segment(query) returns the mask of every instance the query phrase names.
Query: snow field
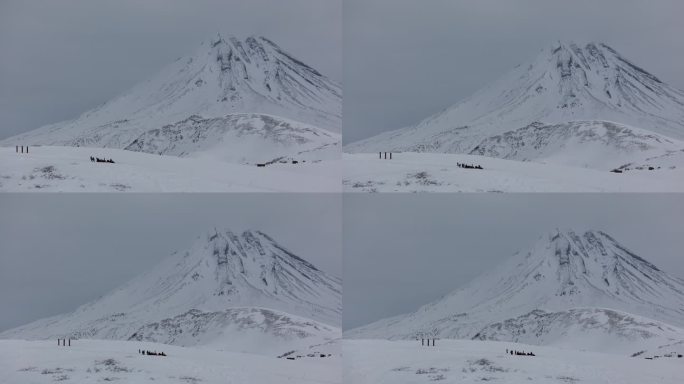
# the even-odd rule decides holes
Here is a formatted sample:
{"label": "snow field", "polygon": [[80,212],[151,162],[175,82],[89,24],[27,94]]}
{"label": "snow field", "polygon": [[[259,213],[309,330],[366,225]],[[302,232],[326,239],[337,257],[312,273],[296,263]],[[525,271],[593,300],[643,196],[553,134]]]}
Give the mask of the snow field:
{"label": "snow field", "polygon": [[[338,160],[292,164],[274,164],[261,168],[251,165],[232,164],[218,160],[208,159],[181,158],[174,156],[164,156],[107,148],[62,147],[56,146],[31,146],[29,154],[17,154],[14,147],[0,147],[0,191],[5,192],[340,192],[341,165]],[[89,156],[114,159],[115,164],[89,162]]]}
{"label": "snow field", "polygon": [[[28,383],[52,383],[56,382],[73,383],[107,382],[128,383],[223,383],[342,383],[339,357],[289,360],[275,357],[243,353],[226,352],[212,348],[182,347],[143,342],[92,340],[72,340],[72,347],[58,347],[55,340],[32,341],[14,340],[0,340],[0,382],[17,384]],[[138,348],[167,353],[167,357],[139,355]]]}
{"label": "snow field", "polygon": [[[533,162],[525,162],[472,155],[404,152],[393,154],[392,160],[379,159],[377,153],[342,154],[343,192],[679,192],[684,191],[684,168],[648,170],[632,170],[619,174],[591,169]],[[457,163],[481,165],[483,170],[457,168]]]}
{"label": "snow field", "polygon": [[[361,340],[344,340],[343,345],[345,382],[357,384],[442,383],[480,383],[484,382],[521,383],[615,383],[632,384],[655,383],[681,383],[684,373],[684,359],[671,358],[652,360],[568,349],[564,349],[503,342],[459,340],[437,340],[435,347],[422,347],[419,340],[395,341],[365,339]],[[506,354],[506,349],[534,352],[536,356],[513,356]]]}

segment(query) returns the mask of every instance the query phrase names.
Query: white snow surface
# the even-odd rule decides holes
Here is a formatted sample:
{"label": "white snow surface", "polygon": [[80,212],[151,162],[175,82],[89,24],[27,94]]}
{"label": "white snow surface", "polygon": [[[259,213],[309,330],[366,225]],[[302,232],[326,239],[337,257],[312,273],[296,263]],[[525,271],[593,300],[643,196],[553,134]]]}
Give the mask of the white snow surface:
{"label": "white snow surface", "polygon": [[[215,348],[197,347],[181,347],[147,342],[102,340],[75,340],[70,347],[58,347],[55,340],[34,341],[14,340],[0,340],[0,382],[16,384],[66,382],[82,383],[105,382],[132,383],[177,383],[181,384],[242,383],[262,384],[284,382],[308,383],[342,383],[341,360],[339,353],[324,357],[305,357],[295,360],[245,353],[236,353]],[[167,357],[139,355],[137,349],[164,352]]]}
{"label": "white snow surface", "polygon": [[[242,164],[226,162],[209,153],[204,156],[182,157],[152,154],[119,149],[51,146],[29,147],[29,154],[17,154],[14,147],[0,147],[0,191],[7,192],[247,192],[341,192],[341,160],[310,161],[308,153],[294,154],[261,169],[254,164]],[[339,147],[332,146],[316,149],[316,157],[329,158],[334,156],[334,152],[339,153]],[[115,160],[115,164],[90,162],[90,156]],[[298,159],[299,164],[293,164],[290,158]]]}
{"label": "white snow surface", "polygon": [[[523,383],[551,383],[602,384],[623,383],[627,384],[658,383],[680,383],[684,374],[684,358],[661,358],[653,360],[587,351],[504,342],[459,340],[437,340],[434,347],[422,347],[420,340],[400,341],[376,340],[343,340],[344,363],[343,369],[345,382],[363,384],[433,383],[480,383],[484,382]],[[506,353],[505,349],[532,352],[537,356],[512,356]]]}
{"label": "white snow surface", "polygon": [[409,339],[425,336],[466,339],[477,338],[511,341],[517,340],[532,344],[548,344],[629,354],[645,349],[684,340],[684,280],[669,275],[627,249],[604,232],[591,230],[580,234],[570,230],[556,230],[543,236],[526,252],[520,252],[461,288],[408,314],[385,319],[345,332],[345,338],[368,338]]}
{"label": "white snow surface", "polygon": [[264,233],[257,231],[246,231],[241,234],[225,231],[214,231],[199,238],[188,251],[175,253],[152,270],[141,275],[108,294],[78,308],[73,312],[44,319],[0,333],[0,339],[51,339],[68,337],[75,338],[152,341],[184,346],[211,345],[228,350],[276,355],[295,349],[330,342],[341,337],[341,279],[327,274],[284,248]]}
{"label": "white snow surface", "polygon": [[242,41],[232,37],[225,39],[219,35],[214,40],[203,43],[194,55],[178,59],[149,80],[73,120],[50,125],[3,140],[0,145],[58,145],[124,148],[146,132],[183,121],[195,115],[208,119],[221,118],[234,113],[266,114],[300,122],[339,133],[341,129],[342,90],[340,86],[292,56],[264,37],[250,37]]}
{"label": "white snow surface", "polygon": [[[679,192],[684,191],[684,150],[622,164],[619,168],[625,171],[619,174],[604,170],[531,161],[508,160],[479,155],[405,152],[392,154],[392,160],[379,159],[378,153],[365,153],[343,154],[342,168],[343,192]],[[479,165],[484,169],[466,169],[457,167],[457,163]],[[593,152],[599,156],[601,152]]]}

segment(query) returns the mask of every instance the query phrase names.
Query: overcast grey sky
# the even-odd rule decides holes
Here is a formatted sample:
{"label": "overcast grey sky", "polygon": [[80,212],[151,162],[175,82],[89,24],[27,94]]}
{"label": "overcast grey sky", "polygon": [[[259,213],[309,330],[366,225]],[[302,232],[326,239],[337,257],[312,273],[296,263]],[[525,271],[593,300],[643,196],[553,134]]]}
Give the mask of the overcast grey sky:
{"label": "overcast grey sky", "polygon": [[341,0],[128,0],[106,1],[78,0],[0,0],[0,138],[37,128],[46,124],[74,118],[155,74],[161,68],[182,56],[193,54],[201,42],[212,38],[218,33],[246,37],[253,34],[267,37],[298,58],[334,80],[342,81],[342,9]]}
{"label": "overcast grey sky", "polygon": [[383,318],[411,311],[456,289],[520,250],[526,250],[541,236],[558,227],[584,231],[590,229],[603,230],[631,250],[673,276],[684,278],[684,227],[680,224],[684,213],[684,195],[680,194],[382,194],[345,194],[343,201],[344,298],[343,327],[349,329]]}
{"label": "overcast grey sky", "polygon": [[583,42],[590,41],[604,42],[635,63],[673,86],[684,89],[684,21],[684,2],[677,0],[572,0],[427,0],[345,0],[343,12],[344,46],[344,112],[343,126],[344,142],[349,143],[384,131],[412,125],[470,95],[517,65],[532,59],[543,48],[558,40]]}
{"label": "overcast grey sky", "polygon": [[341,277],[341,197],[335,194],[140,194],[136,195],[92,194],[1,194],[0,199],[0,307],[0,331],[47,316],[70,311],[82,304],[98,297],[150,268],[176,250],[187,250],[197,238],[216,227],[238,231],[251,228],[261,230],[292,251],[327,272]]}

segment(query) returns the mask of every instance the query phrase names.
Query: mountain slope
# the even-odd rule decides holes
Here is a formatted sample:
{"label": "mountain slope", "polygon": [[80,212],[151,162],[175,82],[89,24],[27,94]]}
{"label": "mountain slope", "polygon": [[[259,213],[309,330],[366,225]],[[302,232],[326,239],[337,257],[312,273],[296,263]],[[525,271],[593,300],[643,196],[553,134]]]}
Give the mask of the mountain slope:
{"label": "mountain slope", "polygon": [[340,135],[309,125],[268,115],[254,114],[234,114],[223,117],[210,119],[194,116],[179,122],[145,132],[123,149],[158,154],[181,156],[195,156],[215,158],[235,163],[260,163],[282,158],[303,159],[334,159],[340,156]]}
{"label": "mountain slope", "polygon": [[[547,162],[557,164],[597,169],[610,170],[629,162],[644,161],[651,156],[665,156],[684,149],[684,142],[644,130],[606,121],[572,121],[574,122],[546,125],[537,122],[521,128],[486,138],[471,150],[469,154],[515,160]],[[679,160],[672,164],[682,164]]]}
{"label": "mountain slope", "polygon": [[328,340],[338,333],[341,316],[341,280],[327,274],[284,248],[267,235],[258,231],[247,231],[241,234],[215,231],[198,239],[188,251],[176,253],[155,268],[101,298],[80,307],[71,313],[40,320],[2,333],[0,337],[38,339],[62,336],[125,340],[138,339],[193,345],[219,339],[227,342],[241,332],[254,332],[264,339],[288,341],[288,346],[300,338],[314,338],[316,342]]}
{"label": "mountain slope", "polygon": [[604,352],[621,352],[626,351],[637,352],[633,345],[638,342],[639,350],[647,349],[684,341],[684,330],[661,322],[615,310],[596,308],[576,308],[567,311],[551,312],[536,310],[524,315],[486,326],[472,338],[479,340],[503,340],[526,344],[556,345],[564,347],[574,347],[581,349],[600,350]]}
{"label": "mountain slope", "polygon": [[[608,235],[599,231],[588,231],[581,235],[574,232],[558,230],[540,238],[530,251],[516,254],[493,270],[477,278],[462,288],[411,313],[383,320],[346,332],[347,336],[357,338],[412,338],[420,334],[457,338],[468,338],[492,334],[488,327],[496,327],[496,323],[514,324],[528,321],[531,313],[536,310],[547,312],[565,312],[565,319],[577,308],[600,308],[637,315],[680,327],[684,326],[684,280],[669,276],[647,261],[631,252]],[[541,342],[541,337],[529,337]],[[508,338],[511,334],[498,333]]]}
{"label": "mountain slope", "polygon": [[684,140],[684,92],[666,84],[621,56],[615,50],[604,44],[590,43],[582,46],[572,43],[559,43],[541,52],[532,62],[517,67],[500,79],[455,105],[422,121],[417,125],[381,134],[346,146],[344,151],[351,152],[403,151],[459,153],[468,153],[484,140],[538,122],[546,125],[563,124],[575,121],[608,121],[642,129],[674,139]]}
{"label": "mountain slope", "polygon": [[237,113],[251,113],[266,114],[300,122],[339,133],[341,129],[341,87],[314,69],[298,60],[264,37],[250,37],[242,41],[235,38],[224,39],[219,35],[214,40],[202,44],[194,55],[178,59],[151,79],[134,87],[116,98],[92,110],[86,112],[74,120],[50,125],[2,141],[3,145],[30,144],[85,146],[124,148],[144,132],[182,121],[196,115],[210,119]]}

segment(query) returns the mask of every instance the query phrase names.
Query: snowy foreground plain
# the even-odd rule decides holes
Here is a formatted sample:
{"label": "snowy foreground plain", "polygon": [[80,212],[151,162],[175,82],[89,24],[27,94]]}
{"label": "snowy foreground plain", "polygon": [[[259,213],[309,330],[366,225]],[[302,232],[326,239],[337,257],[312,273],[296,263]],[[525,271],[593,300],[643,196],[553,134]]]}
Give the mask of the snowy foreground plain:
{"label": "snowy foreground plain", "polygon": [[[517,383],[616,383],[627,384],[662,383],[681,383],[684,376],[684,359],[668,358],[649,360],[618,355],[503,342],[459,340],[437,340],[435,347],[422,347],[419,341],[366,340],[344,340],[343,345],[345,382],[359,384],[371,383],[375,384],[388,383],[396,384],[407,383],[477,383],[486,382]],[[524,351],[532,351],[537,356],[510,356],[505,353],[507,348]]]}
{"label": "snowy foreground plain", "polygon": [[[350,192],[679,192],[684,191],[684,168],[648,170],[632,170],[619,174],[593,169],[535,162],[528,162],[473,155],[455,154],[419,153],[393,153],[392,160],[378,159],[378,153],[343,154],[343,192]],[[483,170],[458,168],[457,162],[483,166]]]}
{"label": "snowy foreground plain", "polygon": [[[42,341],[0,340],[0,383],[52,383],[56,382],[77,383],[111,382],[124,383],[188,383],[192,384],[231,383],[342,383],[341,362],[338,356],[330,358],[305,358],[294,360],[254,354],[229,352],[209,348],[195,347],[180,347],[154,343],[102,340],[74,340],[71,347],[58,347],[55,340]],[[167,357],[138,355],[138,348],[165,352]]]}
{"label": "snowy foreground plain", "polygon": [[[14,147],[0,147],[0,191],[5,192],[203,192],[340,192],[341,165],[339,160],[327,160],[313,163],[285,164],[274,164],[261,168],[251,165],[235,164],[209,158],[184,158],[173,156],[163,156],[117,149],[50,146],[30,147],[29,154],[17,154]],[[115,160],[115,164],[90,162],[90,156]]]}

